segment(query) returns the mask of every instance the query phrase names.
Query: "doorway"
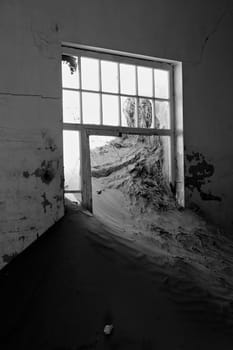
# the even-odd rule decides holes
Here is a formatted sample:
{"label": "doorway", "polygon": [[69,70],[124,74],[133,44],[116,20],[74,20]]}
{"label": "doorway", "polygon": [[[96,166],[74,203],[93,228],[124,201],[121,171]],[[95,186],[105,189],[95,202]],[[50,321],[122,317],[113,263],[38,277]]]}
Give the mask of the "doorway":
{"label": "doorway", "polygon": [[129,217],[133,217],[148,210],[160,210],[174,206],[175,200],[170,187],[171,176],[170,145],[168,137],[152,135],[148,136],[144,135],[131,135],[125,134],[120,137],[114,137],[94,135],[89,135],[90,155],[91,179],[93,210],[94,214],[103,221],[112,227],[115,226],[119,227],[119,222],[124,226],[129,224]]}

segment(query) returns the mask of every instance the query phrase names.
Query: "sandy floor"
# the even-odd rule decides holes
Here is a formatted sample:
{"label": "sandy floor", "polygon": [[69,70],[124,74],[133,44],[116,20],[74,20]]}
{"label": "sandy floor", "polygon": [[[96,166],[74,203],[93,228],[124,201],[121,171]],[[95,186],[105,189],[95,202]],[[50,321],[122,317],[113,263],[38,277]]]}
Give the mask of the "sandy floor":
{"label": "sandy floor", "polygon": [[220,307],[228,310],[229,315],[233,315],[233,275],[232,273],[233,261],[232,253],[233,249],[233,242],[223,232],[207,223],[201,216],[190,210],[179,210],[175,208],[167,211],[149,211],[144,213],[140,213],[131,208],[130,204],[126,196],[119,190],[106,188],[103,179],[93,179],[92,183],[93,189],[93,194],[94,212],[97,218],[107,226],[115,235],[131,241],[134,247],[145,253],[152,262],[156,259],[156,264],[169,274],[179,276],[180,279],[190,280],[200,287],[207,291]]}
{"label": "sandy floor", "polygon": [[149,259],[158,266],[169,275],[175,276],[181,281],[193,283],[205,291],[218,308],[228,313],[231,319],[233,312],[233,276],[232,272],[233,262],[232,252],[233,248],[233,241],[218,228],[211,226],[198,214],[190,210],[179,208],[169,187],[166,178],[166,171],[160,171],[166,162],[163,141],[155,137],[129,137],[115,139],[101,147],[93,149],[91,154],[94,213],[99,220],[104,223],[115,236],[130,240],[134,247],[138,249]]}
{"label": "sandy floor", "polygon": [[[185,277],[181,270],[172,268],[172,264],[160,258],[158,252],[154,255],[144,246],[137,243],[133,238],[120,235],[120,229],[111,231],[94,217],[82,213],[77,206],[72,206],[64,218],[34,244],[2,270],[0,276],[0,300],[1,318],[0,339],[1,349],[59,350],[108,349],[130,350],[171,349],[176,350],[217,349],[232,350],[233,344],[231,316],[217,304],[208,291],[199,287],[194,279]],[[111,336],[104,335],[103,330],[105,325],[111,323],[115,327]],[[191,278],[195,269],[190,267],[189,272]],[[121,219],[124,213],[119,209]]]}
{"label": "sandy floor", "polygon": [[[1,314],[0,341],[0,349],[7,350],[102,350],[106,349],[121,350],[233,350],[233,256],[233,242],[218,229],[208,224],[202,217],[191,211],[178,208],[170,190],[163,180],[163,173],[159,170],[162,163],[161,143],[156,139],[141,140],[136,137],[128,137],[109,146],[100,148],[92,153],[92,163],[95,176],[92,183],[93,189],[94,216],[82,210],[79,205],[69,202],[65,217],[24,252],[18,256],[0,272],[0,310]],[[104,327],[108,324],[113,325],[112,335],[104,335]]]}

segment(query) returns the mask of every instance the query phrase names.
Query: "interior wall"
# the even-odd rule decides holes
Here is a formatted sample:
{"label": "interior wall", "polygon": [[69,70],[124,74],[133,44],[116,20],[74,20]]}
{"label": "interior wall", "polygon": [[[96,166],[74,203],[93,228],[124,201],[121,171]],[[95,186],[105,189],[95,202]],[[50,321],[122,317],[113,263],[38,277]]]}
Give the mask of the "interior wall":
{"label": "interior wall", "polygon": [[60,64],[59,59],[60,45],[56,32],[37,10],[29,7],[26,1],[0,1],[0,41],[1,45],[0,64],[0,180],[0,268],[25,248],[59,219],[64,213],[63,203],[62,146],[62,121]]}
{"label": "interior wall", "polygon": [[70,42],[181,61],[183,65],[184,129],[186,189],[186,204],[200,207],[209,218],[229,231],[233,228],[232,214],[233,202],[233,177],[232,168],[233,150],[231,143],[233,124],[233,101],[232,97],[233,69],[233,8],[232,1],[214,0],[144,0],[94,0],[40,0],[0,0],[0,40],[1,44],[0,63],[0,158],[1,165],[0,209],[0,266],[4,265],[63,215],[62,129],[61,73],[60,68],[61,42]]}

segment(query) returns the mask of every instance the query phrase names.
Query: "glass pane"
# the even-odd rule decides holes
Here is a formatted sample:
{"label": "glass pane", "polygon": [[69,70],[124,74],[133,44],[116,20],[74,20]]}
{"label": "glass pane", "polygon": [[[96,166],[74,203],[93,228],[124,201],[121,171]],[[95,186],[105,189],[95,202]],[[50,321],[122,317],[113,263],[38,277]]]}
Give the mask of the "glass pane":
{"label": "glass pane", "polygon": [[115,125],[113,126],[119,125],[119,103],[118,96],[104,95],[103,96],[103,124],[106,125]]}
{"label": "glass pane", "polygon": [[77,57],[65,55],[62,55],[62,86],[66,88],[79,88],[79,72],[77,64],[78,64],[78,60]]}
{"label": "glass pane", "polygon": [[143,128],[152,128],[153,126],[153,107],[152,100],[148,99],[139,99],[138,110],[138,127]]}
{"label": "glass pane", "polygon": [[95,93],[89,93],[83,92],[82,94],[82,98],[83,118],[83,123],[90,124],[100,124],[100,95]]}
{"label": "glass pane", "polygon": [[99,90],[99,63],[97,59],[88,58],[84,57],[81,57],[81,62],[82,82],[82,89],[93,90]]}
{"label": "glass pane", "polygon": [[169,73],[168,71],[155,69],[154,71],[155,87],[155,97],[162,98],[169,98]]}
{"label": "glass pane", "polygon": [[121,110],[122,118],[121,125],[127,127],[135,127],[137,126],[136,115],[136,98],[128,97],[123,96],[122,98],[121,96]]}
{"label": "glass pane", "polygon": [[132,65],[124,64],[120,64],[120,75],[121,89],[121,93],[126,94],[130,94],[135,95],[136,93],[135,71],[136,67]]}
{"label": "glass pane", "polygon": [[80,148],[79,131],[66,131],[66,129],[63,133],[63,150],[64,164],[65,186],[65,190],[81,190],[81,178],[80,155]]}
{"label": "glass pane", "polygon": [[72,123],[80,123],[80,106],[79,97],[79,93],[80,92],[63,90],[63,122]]}
{"label": "glass pane", "polygon": [[156,121],[159,125],[157,126],[161,129],[169,129],[170,127],[170,103],[166,101],[156,101],[155,103],[156,117]]}
{"label": "glass pane", "polygon": [[138,94],[142,96],[146,96],[151,97],[153,96],[153,87],[152,82],[153,78],[152,73],[152,69],[150,68],[142,67],[138,67]]}
{"label": "glass pane", "polygon": [[117,93],[118,91],[118,72],[117,63],[106,61],[101,61],[102,82],[102,90],[108,92]]}

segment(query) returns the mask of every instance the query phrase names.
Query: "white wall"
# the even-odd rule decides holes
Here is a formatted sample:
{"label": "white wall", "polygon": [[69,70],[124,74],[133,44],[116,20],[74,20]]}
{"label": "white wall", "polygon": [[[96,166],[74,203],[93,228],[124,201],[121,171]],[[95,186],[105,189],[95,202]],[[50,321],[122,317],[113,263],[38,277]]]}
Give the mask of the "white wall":
{"label": "white wall", "polygon": [[233,1],[213,0],[67,0],[0,0],[0,155],[0,267],[6,263],[63,215],[62,188],[62,111],[61,100],[60,47],[62,41],[88,45],[183,61],[185,162],[186,168],[187,204],[194,203],[201,207],[208,217],[231,231],[233,227],[233,175],[232,171],[233,157],[232,137],[233,123],[233,101],[232,97],[233,79]]}

